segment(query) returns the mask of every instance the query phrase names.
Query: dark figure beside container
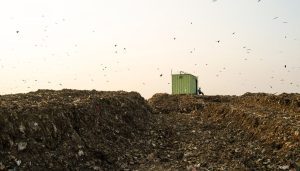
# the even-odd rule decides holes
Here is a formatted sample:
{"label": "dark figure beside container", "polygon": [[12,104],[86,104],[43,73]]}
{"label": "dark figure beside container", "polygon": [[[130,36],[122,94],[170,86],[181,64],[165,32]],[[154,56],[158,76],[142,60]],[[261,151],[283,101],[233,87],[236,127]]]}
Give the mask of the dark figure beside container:
{"label": "dark figure beside container", "polygon": [[204,93],[202,92],[200,86],[198,89],[198,95],[203,95],[204,97]]}

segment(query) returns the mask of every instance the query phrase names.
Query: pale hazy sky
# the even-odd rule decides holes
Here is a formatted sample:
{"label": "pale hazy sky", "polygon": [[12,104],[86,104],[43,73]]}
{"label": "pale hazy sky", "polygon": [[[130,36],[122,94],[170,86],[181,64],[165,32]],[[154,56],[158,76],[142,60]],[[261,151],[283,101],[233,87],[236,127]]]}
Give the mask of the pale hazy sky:
{"label": "pale hazy sky", "polygon": [[2,0],[0,4],[0,94],[34,91],[38,89],[60,89],[64,88],[81,89],[112,90],[139,91],[146,99],[158,92],[171,92],[171,72],[185,71],[198,76],[200,85],[206,94],[242,94],[246,92],[265,92],[269,93],[294,92],[300,93],[300,0],[294,0],[241,0],[219,0],[215,2],[210,0],[62,0]]}

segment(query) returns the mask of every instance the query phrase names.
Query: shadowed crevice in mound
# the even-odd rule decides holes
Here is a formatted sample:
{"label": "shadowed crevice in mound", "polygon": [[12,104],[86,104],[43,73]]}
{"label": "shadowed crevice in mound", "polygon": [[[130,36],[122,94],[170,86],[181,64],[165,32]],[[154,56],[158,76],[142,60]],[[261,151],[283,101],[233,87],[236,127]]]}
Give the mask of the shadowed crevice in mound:
{"label": "shadowed crevice in mound", "polygon": [[[145,136],[145,130],[148,126],[151,115],[148,105],[144,99],[137,93],[133,92],[108,92],[65,90],[60,91],[40,90],[39,91],[26,94],[21,94],[0,96],[0,162],[2,169],[12,169],[16,168],[39,169],[47,168],[54,169],[62,168],[77,169],[119,169],[123,163],[127,163],[127,160],[132,160],[125,155],[131,152],[129,147],[139,143]],[[138,150],[147,150],[143,146]]]}

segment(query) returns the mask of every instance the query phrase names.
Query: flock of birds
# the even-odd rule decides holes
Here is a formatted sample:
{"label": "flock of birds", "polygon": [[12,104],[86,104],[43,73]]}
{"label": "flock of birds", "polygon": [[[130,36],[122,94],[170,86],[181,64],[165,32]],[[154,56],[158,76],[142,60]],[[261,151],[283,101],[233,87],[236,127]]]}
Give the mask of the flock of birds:
{"label": "flock of birds", "polygon": [[[127,52],[127,51],[126,47],[118,48],[119,46],[117,43],[113,45],[115,55],[116,54],[120,51],[120,48],[122,52]],[[110,69],[102,64],[101,65],[101,71],[105,74],[102,76],[107,77],[107,73],[104,72],[109,70]],[[245,50],[247,54],[251,53],[252,49],[245,46],[241,47]],[[224,67],[218,72],[220,73],[226,70],[226,67]],[[223,41],[219,40],[214,41],[218,44],[223,43],[221,42]],[[190,50],[189,53],[193,53],[195,52],[195,48],[192,49],[194,50]],[[163,77],[164,75],[165,74],[161,73],[160,72],[159,77]],[[27,83],[27,80],[22,79],[24,80],[21,81],[25,84]],[[234,36],[238,34],[235,32],[230,33]],[[20,30],[16,30],[16,34],[20,34]],[[171,38],[175,41],[177,41],[177,38],[175,37]],[[63,84],[59,82],[58,85],[62,87],[63,85]],[[285,24],[289,23],[287,21],[286,21],[281,22]],[[274,17],[273,20],[275,20],[279,18],[280,17]],[[284,68],[287,68],[287,64],[283,65]],[[51,80],[46,83],[51,84],[52,84]],[[214,76],[218,77],[221,75],[217,74]],[[35,79],[34,82],[36,83],[39,81]],[[144,85],[147,83],[143,82],[142,81],[142,85]],[[189,22],[189,24],[193,25],[193,22]],[[268,86],[272,89],[273,87],[272,85]],[[26,87],[29,89],[32,87],[28,86]],[[218,0],[213,0],[211,1],[215,2]],[[94,79],[90,79],[90,81],[94,81]],[[291,85],[295,84],[291,82],[290,82]],[[287,38],[286,34],[285,36],[285,40]],[[208,64],[203,64],[206,66],[208,66]],[[258,2],[261,2],[261,0],[258,0]],[[77,78],[74,78],[74,80],[77,80]],[[282,81],[284,81],[284,79],[279,80]],[[110,80],[105,81],[108,83],[109,81]],[[271,78],[273,79],[274,77],[272,76]],[[298,87],[299,87],[299,85],[295,85]],[[247,58],[243,59],[246,60],[247,60]],[[95,32],[94,30],[91,32]],[[130,70],[128,67],[128,71]],[[65,21],[65,19],[62,20]],[[77,45],[74,46],[77,47]],[[194,65],[197,66],[197,64]],[[168,84],[170,84],[169,81]],[[254,88],[256,88],[255,86]],[[3,66],[2,67],[3,69]]]}

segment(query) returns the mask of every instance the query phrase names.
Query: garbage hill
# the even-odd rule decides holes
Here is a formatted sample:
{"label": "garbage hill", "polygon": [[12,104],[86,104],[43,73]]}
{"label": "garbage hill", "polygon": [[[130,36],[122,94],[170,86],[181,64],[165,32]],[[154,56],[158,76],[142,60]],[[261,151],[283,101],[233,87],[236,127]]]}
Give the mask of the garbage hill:
{"label": "garbage hill", "polygon": [[[35,170],[54,169],[65,169],[76,170],[80,169],[101,170],[118,170],[122,167],[128,167],[122,163],[133,160],[131,148],[140,144],[144,144],[143,139],[151,115],[149,107],[146,101],[137,92],[105,92],[89,91],[67,90],[58,91],[46,90],[41,90],[25,94],[20,94],[0,96],[0,170],[15,169]],[[141,146],[137,151],[146,149]],[[142,154],[146,152],[138,152]]]}
{"label": "garbage hill", "polygon": [[158,131],[164,132],[165,137],[159,140],[164,146],[163,150],[160,146],[155,149],[154,156],[162,159],[155,161],[149,165],[150,170],[164,170],[168,169],[173,170],[245,170],[287,170],[295,168],[300,169],[300,94],[285,94],[277,95],[262,93],[247,93],[241,96],[209,96],[156,94],[149,99],[149,103],[159,116],[157,127]]}
{"label": "garbage hill", "polygon": [[262,93],[247,93],[241,96],[208,96],[156,94],[147,101],[137,93],[120,91],[112,92],[69,90],[54,91],[50,90],[40,90],[35,92],[0,96],[0,170],[43,170],[47,169],[58,170],[194,170],[281,170],[300,169],[300,94],[283,94],[277,95]]}

